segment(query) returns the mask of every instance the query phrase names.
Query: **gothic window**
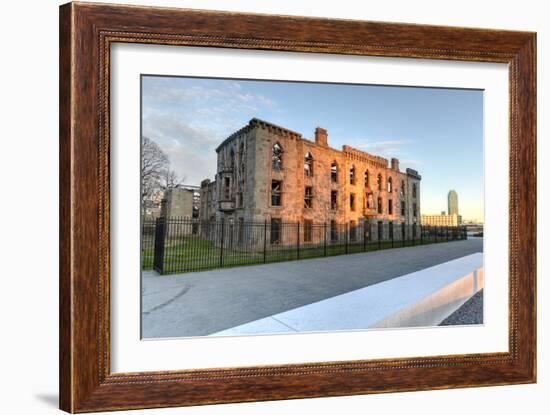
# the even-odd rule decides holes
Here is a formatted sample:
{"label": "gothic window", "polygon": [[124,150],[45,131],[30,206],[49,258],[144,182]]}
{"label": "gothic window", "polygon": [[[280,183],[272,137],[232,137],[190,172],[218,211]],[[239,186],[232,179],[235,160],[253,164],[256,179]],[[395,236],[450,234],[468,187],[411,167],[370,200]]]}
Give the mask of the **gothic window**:
{"label": "gothic window", "polygon": [[369,172],[367,169],[364,174],[364,186],[368,188],[369,186]]}
{"label": "gothic window", "polygon": [[338,240],[338,232],[337,225],[335,220],[331,220],[330,223],[330,233],[331,241],[334,242]]}
{"label": "gothic window", "polygon": [[271,189],[271,205],[274,206],[281,206],[282,198],[282,181],[278,180],[272,180]]}
{"label": "gothic window", "polygon": [[404,196],[405,192],[405,181],[401,181],[401,196]]}
{"label": "gothic window", "polygon": [[388,202],[388,214],[391,215],[393,214],[393,203],[392,199],[389,199]]}
{"label": "gothic window", "polygon": [[356,180],[356,170],[354,166],[353,166],[350,168],[349,177],[350,184],[354,185]]}
{"label": "gothic window", "polygon": [[405,216],[405,208],[406,210],[405,202],[403,201],[401,201],[401,216]]}
{"label": "gothic window", "polygon": [[237,194],[237,207],[242,208],[244,204],[243,201],[243,193],[241,192]]}
{"label": "gothic window", "polygon": [[350,193],[350,209],[351,211],[355,211],[355,193]]}
{"label": "gothic window", "polygon": [[417,217],[417,205],[415,202],[413,205],[413,216],[416,217]]}
{"label": "gothic window", "polygon": [[311,220],[304,220],[304,242],[312,242],[313,224]]}
{"label": "gothic window", "polygon": [[230,187],[231,182],[230,177],[224,177],[224,186],[223,190],[224,200],[230,200],[230,196],[231,186]]}
{"label": "gothic window", "polygon": [[279,143],[275,143],[272,148],[272,166],[273,170],[280,171],[282,167],[282,148]]}
{"label": "gothic window", "polygon": [[377,177],[377,187],[378,191],[382,191],[382,177],[380,173]]}
{"label": "gothic window", "polygon": [[334,160],[331,165],[331,181],[335,183],[337,182],[338,178],[338,169],[337,164]]}
{"label": "gothic window", "polygon": [[231,147],[230,154],[229,158],[230,158],[229,163],[229,167],[232,171],[234,169],[235,165],[235,153],[233,147]]}
{"label": "gothic window", "polygon": [[378,213],[380,214],[384,213],[383,212],[382,198],[378,196],[377,204]]}
{"label": "gothic window", "polygon": [[391,176],[389,179],[388,177],[387,186],[387,190],[390,194],[393,190],[393,182]]}
{"label": "gothic window", "polygon": [[313,158],[310,152],[309,152],[305,154],[304,165],[304,175],[307,177],[312,177],[313,175]]}
{"label": "gothic window", "polygon": [[337,196],[338,192],[336,191],[331,191],[331,210],[336,210],[337,208]]}
{"label": "gothic window", "polygon": [[350,241],[355,241],[357,238],[357,226],[356,221],[352,221],[354,220],[350,221],[349,228]]}
{"label": "gothic window", "polygon": [[366,203],[365,207],[368,209],[370,209],[374,207],[373,204],[374,204],[373,199],[373,194],[371,193],[367,193],[365,196],[366,202],[364,203]]}
{"label": "gothic window", "polygon": [[240,168],[241,178],[244,178],[246,167],[245,160],[244,147],[244,143],[241,142],[239,148],[239,152]]}
{"label": "gothic window", "polygon": [[271,225],[270,240],[271,244],[279,244],[281,240],[281,219],[277,218],[272,218],[271,221]]}
{"label": "gothic window", "polygon": [[310,186],[306,186],[305,189],[304,204],[304,208],[308,208],[309,209],[313,207],[312,205],[313,197],[313,188]]}

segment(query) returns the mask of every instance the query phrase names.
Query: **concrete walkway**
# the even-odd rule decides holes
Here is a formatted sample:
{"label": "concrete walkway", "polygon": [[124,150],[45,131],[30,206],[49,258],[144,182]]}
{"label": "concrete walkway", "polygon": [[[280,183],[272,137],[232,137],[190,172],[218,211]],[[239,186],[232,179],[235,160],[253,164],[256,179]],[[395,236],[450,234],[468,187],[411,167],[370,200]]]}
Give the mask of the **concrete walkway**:
{"label": "concrete walkway", "polygon": [[160,276],[152,272],[142,272],[142,334],[143,338],[204,336],[259,319],[407,274],[483,250],[483,240],[476,239],[413,247],[391,249],[373,252],[314,259],[165,276]]}
{"label": "concrete walkway", "polygon": [[476,253],[402,276],[398,277],[277,314],[247,323],[212,334],[212,336],[230,336],[274,333],[311,332],[345,330],[361,330],[371,328],[431,327],[439,325],[443,320],[455,311],[477,292],[479,279],[475,271],[483,268],[483,253]]}

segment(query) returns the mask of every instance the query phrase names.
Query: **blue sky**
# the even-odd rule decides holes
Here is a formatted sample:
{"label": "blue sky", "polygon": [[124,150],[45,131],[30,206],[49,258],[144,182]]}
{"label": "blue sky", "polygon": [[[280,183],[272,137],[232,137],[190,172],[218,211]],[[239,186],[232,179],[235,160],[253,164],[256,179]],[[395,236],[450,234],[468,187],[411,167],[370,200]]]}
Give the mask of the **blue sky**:
{"label": "blue sky", "polygon": [[215,148],[223,139],[255,117],[263,119],[301,133],[306,138],[313,138],[315,128],[319,126],[328,130],[330,146],[339,149],[345,144],[387,158],[398,157],[402,171],[407,167],[415,168],[422,175],[421,194],[421,214],[438,214],[447,207],[447,191],[455,188],[459,197],[459,209],[464,219],[483,220],[483,91],[473,90],[315,83],[306,83],[143,76],[142,81],[142,130],[144,135],[157,142],[169,157],[173,168],[187,184],[198,185],[203,178],[214,178],[216,162]]}

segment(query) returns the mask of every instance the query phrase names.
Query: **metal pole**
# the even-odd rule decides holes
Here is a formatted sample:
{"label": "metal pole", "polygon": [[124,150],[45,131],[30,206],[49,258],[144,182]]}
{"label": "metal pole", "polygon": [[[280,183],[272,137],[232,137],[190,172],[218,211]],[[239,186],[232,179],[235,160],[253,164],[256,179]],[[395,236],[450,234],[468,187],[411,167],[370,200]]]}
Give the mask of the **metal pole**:
{"label": "metal pole", "polygon": [[422,246],[423,243],[423,228],[421,224],[420,226],[420,240]]}
{"label": "metal pole", "polygon": [[345,253],[348,254],[348,225],[349,225],[346,221],[345,226]]}
{"label": "metal pole", "polygon": [[363,222],[363,251],[366,251],[366,233],[367,235],[366,228],[366,222]]}
{"label": "metal pole", "polygon": [[266,263],[266,257],[267,239],[267,220],[264,220],[264,232],[263,251],[263,262]]}
{"label": "metal pole", "polygon": [[297,222],[297,259],[300,259],[300,222]]}
{"label": "metal pole", "polygon": [[219,266],[222,267],[223,267],[223,257],[224,243],[225,231],[224,220],[222,217],[221,222],[221,234],[220,251]]}
{"label": "metal pole", "polygon": [[391,247],[394,248],[394,227],[392,222],[391,229]]}
{"label": "metal pole", "polygon": [[324,222],[324,255],[326,258],[327,254],[327,224],[328,223]]}

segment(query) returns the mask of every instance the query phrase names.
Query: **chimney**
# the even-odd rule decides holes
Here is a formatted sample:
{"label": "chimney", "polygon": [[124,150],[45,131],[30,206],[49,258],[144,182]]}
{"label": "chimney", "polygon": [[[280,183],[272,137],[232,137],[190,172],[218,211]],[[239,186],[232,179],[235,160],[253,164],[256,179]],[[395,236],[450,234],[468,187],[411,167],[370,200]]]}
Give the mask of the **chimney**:
{"label": "chimney", "polygon": [[327,147],[328,145],[328,137],[327,130],[319,127],[317,127],[315,131],[315,140],[316,144],[322,146]]}
{"label": "chimney", "polygon": [[396,158],[392,158],[391,161],[391,169],[397,171],[399,171],[399,160]]}

